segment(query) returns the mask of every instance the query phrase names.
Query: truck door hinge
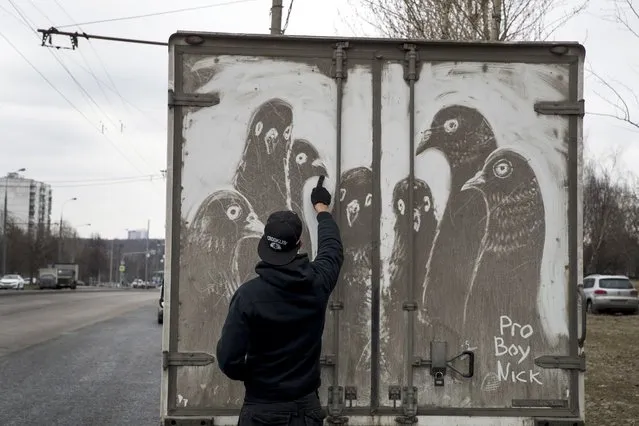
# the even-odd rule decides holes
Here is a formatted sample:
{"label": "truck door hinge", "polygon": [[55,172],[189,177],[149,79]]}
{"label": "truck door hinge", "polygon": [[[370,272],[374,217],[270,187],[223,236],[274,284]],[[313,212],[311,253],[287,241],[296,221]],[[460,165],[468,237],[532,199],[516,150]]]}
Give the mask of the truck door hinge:
{"label": "truck door hinge", "polygon": [[567,102],[547,101],[539,101],[534,104],[534,109],[538,114],[547,115],[562,115],[583,117],[585,114],[585,102],[583,99],[575,102],[571,101]]}
{"label": "truck door hinge", "polygon": [[413,302],[404,302],[402,306],[402,309],[406,311],[416,311],[418,307],[417,303]]}
{"label": "truck door hinge", "polygon": [[325,355],[322,355],[320,358],[320,365],[329,366],[334,366],[335,364],[335,355],[329,354]]}
{"label": "truck door hinge", "polygon": [[534,418],[534,426],[585,426],[585,422],[580,419],[560,419],[554,418],[546,419]]}
{"label": "truck door hinge", "polygon": [[567,400],[557,399],[512,399],[511,403],[512,407],[521,408],[569,408],[569,403]]}
{"label": "truck door hinge", "polygon": [[164,426],[214,426],[214,420],[209,418],[205,419],[199,417],[195,418],[191,417],[165,417],[161,424]]}
{"label": "truck door hinge", "polygon": [[408,81],[417,81],[419,78],[418,54],[416,44],[407,43],[403,45],[403,49],[406,51],[404,65],[404,79]]}
{"label": "truck door hinge", "polygon": [[328,391],[328,416],[326,420],[330,424],[344,424],[348,423],[348,417],[342,416],[345,401],[344,388],[341,386],[329,386]]}
{"label": "truck door hinge", "polygon": [[586,371],[586,362],[585,355],[582,354],[577,356],[566,356],[546,355],[535,358],[534,363],[539,367],[546,369],[556,369]]}
{"label": "truck door hinge", "polygon": [[417,402],[418,398],[417,393],[418,391],[417,387],[403,387],[401,394],[402,406],[403,415],[395,418],[395,421],[400,424],[413,424],[417,423]]}
{"label": "truck door hinge", "polygon": [[169,108],[180,106],[187,107],[206,107],[218,105],[220,102],[220,98],[217,93],[209,94],[177,94],[172,90],[168,90],[168,104]]}
{"label": "truck door hinge", "polygon": [[338,42],[335,46],[333,57],[332,77],[338,79],[344,80],[347,76],[346,69],[346,60],[347,58],[346,51],[349,47],[349,42]]}
{"label": "truck door hinge", "polygon": [[214,356],[203,352],[174,352],[162,351],[162,361],[163,369],[167,370],[169,366],[205,366],[214,363],[216,360]]}
{"label": "truck door hinge", "polygon": [[357,400],[357,387],[355,386],[346,386],[345,389],[345,401],[349,401],[349,408],[352,408],[353,404],[354,403],[352,402]]}
{"label": "truck door hinge", "polygon": [[332,301],[334,302],[330,302],[329,307],[330,310],[333,311],[342,310],[344,309],[344,305],[343,302],[337,301]]}

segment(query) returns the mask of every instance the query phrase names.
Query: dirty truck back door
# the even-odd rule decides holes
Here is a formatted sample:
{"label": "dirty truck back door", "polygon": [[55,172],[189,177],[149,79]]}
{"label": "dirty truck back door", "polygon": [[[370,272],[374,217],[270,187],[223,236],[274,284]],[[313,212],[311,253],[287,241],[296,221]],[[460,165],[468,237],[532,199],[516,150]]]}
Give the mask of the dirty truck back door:
{"label": "dirty truck back door", "polygon": [[316,220],[308,201],[311,187],[323,173],[334,196],[333,214],[340,225],[345,247],[345,263],[329,306],[323,342],[321,399],[332,422],[347,419],[352,423],[414,421],[424,424],[523,425],[542,418],[581,419],[579,386],[582,368],[576,288],[580,278],[580,188],[583,48],[576,44],[490,44],[403,42],[395,40],[333,39],[177,33],[170,42],[168,256],[162,413],[166,421],[214,419],[215,424],[234,424],[243,400],[243,384],[226,379],[213,357],[232,292],[254,273],[257,240],[270,211],[290,208],[302,215],[306,224],[303,247],[312,257],[316,250]]}

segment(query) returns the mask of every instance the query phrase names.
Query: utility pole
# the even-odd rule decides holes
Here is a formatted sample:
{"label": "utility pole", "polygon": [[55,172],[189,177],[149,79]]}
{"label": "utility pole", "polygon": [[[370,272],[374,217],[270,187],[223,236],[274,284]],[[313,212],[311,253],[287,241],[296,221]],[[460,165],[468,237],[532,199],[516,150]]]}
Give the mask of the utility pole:
{"label": "utility pole", "polygon": [[6,275],[7,271],[7,246],[8,248],[7,239],[8,241],[7,234],[7,227],[8,205],[8,196],[7,194],[8,190],[8,186],[9,174],[5,178],[4,198],[3,221],[3,247],[2,270],[2,276]]}
{"label": "utility pole", "polygon": [[114,246],[114,239],[112,239],[111,242],[110,258],[109,277],[109,283],[112,283],[113,273],[113,266]]}
{"label": "utility pole", "polygon": [[145,271],[144,280],[146,284],[148,281],[148,272],[149,252],[149,238],[150,224],[150,220],[151,219],[147,220],[147,230],[146,239],[145,260]]}
{"label": "utility pole", "polygon": [[282,20],[283,0],[272,0],[271,15],[271,22],[270,35],[282,35]]}
{"label": "utility pole", "polygon": [[502,0],[495,0],[493,3],[492,24],[491,40],[496,41],[500,41],[500,36],[502,16]]}

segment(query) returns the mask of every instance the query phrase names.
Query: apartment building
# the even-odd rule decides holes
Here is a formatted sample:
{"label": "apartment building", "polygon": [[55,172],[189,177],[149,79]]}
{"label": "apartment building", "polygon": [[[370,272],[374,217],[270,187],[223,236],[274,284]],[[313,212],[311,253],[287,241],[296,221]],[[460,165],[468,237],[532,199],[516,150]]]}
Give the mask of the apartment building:
{"label": "apartment building", "polygon": [[17,173],[11,173],[0,179],[0,209],[2,209],[2,219],[4,216],[4,204],[5,190],[7,195],[7,204],[8,218],[15,224],[24,230],[30,232],[35,232],[41,225],[44,232],[50,232],[51,223],[52,191],[49,184],[26,178]]}

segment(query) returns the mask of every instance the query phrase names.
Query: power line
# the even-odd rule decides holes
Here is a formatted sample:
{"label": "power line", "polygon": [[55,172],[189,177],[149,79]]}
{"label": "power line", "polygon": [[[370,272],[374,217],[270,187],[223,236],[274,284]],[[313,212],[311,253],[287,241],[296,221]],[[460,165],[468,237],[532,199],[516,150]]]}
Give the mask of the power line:
{"label": "power line", "polygon": [[[114,82],[110,74],[101,58],[96,49],[93,45],[89,39],[88,41],[89,45],[93,51],[107,77],[113,88],[113,90],[119,97],[126,109],[127,106],[123,97]],[[67,17],[73,22],[74,20],[58,0],[54,0],[54,1]],[[77,25],[78,29],[84,32],[84,31],[80,25]],[[82,54],[83,60],[85,56]]]}
{"label": "power line", "polygon": [[[100,106],[76,78],[63,61],[51,50],[49,51],[55,59],[79,88],[84,96],[91,102],[94,104],[98,111],[102,113],[107,120],[112,124],[114,128],[118,128],[118,126],[113,120]],[[32,27],[33,23],[29,21],[25,14],[18,8],[12,0],[8,0],[29,29],[34,32],[34,33],[38,39],[40,38],[37,31]],[[136,155],[148,166],[152,169],[154,169],[134,146],[130,145]],[[33,5],[45,18],[50,19],[34,5]],[[141,170],[136,166],[126,157],[129,162],[139,171]],[[104,135],[104,127],[102,127],[99,131]],[[122,151],[119,152],[124,155]]]}
{"label": "power line", "polygon": [[123,184],[138,183],[154,183],[163,180],[163,177],[157,176],[153,177],[147,177],[143,179],[135,179],[115,181],[105,182],[92,182],[72,184],[62,184],[50,185],[54,188],[72,188],[85,187],[106,186],[110,186]]}
{"label": "power line", "polygon": [[[76,78],[73,74],[57,55],[51,50],[48,50],[54,58],[66,72],[72,80],[79,88],[84,95],[90,102],[94,104],[98,111],[104,115],[108,121],[110,121],[113,126],[118,127],[115,123],[111,118],[98,104],[95,100],[81,84]],[[12,0],[8,0],[10,5],[14,8],[19,15],[29,27],[30,30],[34,32],[35,36],[39,39],[40,38],[37,31],[32,27],[33,23],[29,21],[25,14],[18,8]]]}
{"label": "power line", "polygon": [[[120,95],[120,96],[124,103],[136,110],[150,121],[151,121],[155,124],[161,125],[165,125],[167,123],[160,123],[159,121],[152,117],[145,111],[138,106],[134,104],[126,98]],[[120,94],[112,87],[111,87],[105,82],[96,76],[98,83],[107,89],[117,94]],[[88,68],[81,64],[75,59],[71,56],[66,57],[74,62],[79,68],[83,69],[86,73],[92,73]]]}
{"label": "power line", "polygon": [[101,178],[90,178],[70,180],[40,180],[43,182],[49,184],[65,184],[74,183],[97,182],[105,182],[127,180],[151,179],[154,178],[161,178],[164,176],[161,174],[144,174],[146,175],[124,176],[117,176]]}
{"label": "power line", "polygon": [[138,19],[149,17],[179,13],[198,10],[244,3],[254,2],[259,0],[233,0],[224,2],[200,6],[195,7],[178,9],[166,11],[145,14],[99,20],[95,21],[91,21],[75,24],[70,24],[58,26],[56,28],[65,28],[75,26],[96,24],[110,22]]}
{"label": "power line", "polygon": [[137,166],[122,152],[112,140],[105,135],[101,133],[100,129],[77,107],[38,69],[1,31],[0,36],[12,47],[14,51],[20,55],[24,61],[34,69],[43,79],[50,86],[77,112],[95,129],[99,131],[102,135],[124,159],[128,162],[137,170],[141,172]]}
{"label": "power line", "polygon": [[[44,183],[53,188],[72,188],[81,187],[104,186],[108,186],[132,183],[150,183],[164,180],[163,175],[143,175],[133,178],[111,179],[99,180],[69,181],[66,183],[56,183],[49,181]],[[28,189],[29,185],[17,184],[7,184],[7,188],[19,188]]]}
{"label": "power line", "polygon": [[289,5],[285,22],[284,26],[282,30],[282,34],[284,34],[288,27],[292,9],[294,2],[294,0],[291,0],[289,4]]}

